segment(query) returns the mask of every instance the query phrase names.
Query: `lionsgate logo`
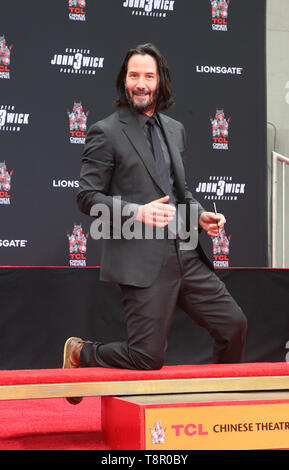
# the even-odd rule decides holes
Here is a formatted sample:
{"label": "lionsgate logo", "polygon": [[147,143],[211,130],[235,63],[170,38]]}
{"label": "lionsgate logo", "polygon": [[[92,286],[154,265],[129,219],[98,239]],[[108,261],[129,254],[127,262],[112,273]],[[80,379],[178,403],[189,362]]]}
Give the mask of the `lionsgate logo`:
{"label": "lionsgate logo", "polygon": [[222,200],[237,201],[240,197],[245,195],[246,187],[246,183],[235,182],[232,176],[218,176],[210,175],[207,181],[199,181],[195,189],[196,193],[203,196],[204,200]]}
{"label": "lionsgate logo", "polygon": [[69,20],[76,21],[86,21],[86,0],[68,0],[69,16]]}
{"label": "lionsgate logo", "polygon": [[16,112],[16,109],[14,105],[6,105],[2,104],[0,107],[0,131],[17,132],[21,131],[23,127],[29,125],[29,120],[30,114],[22,112]]}
{"label": "lionsgate logo", "polygon": [[168,13],[174,11],[175,0],[127,0],[123,1],[123,7],[130,9],[132,15],[139,16],[146,16],[162,18],[166,18]]}
{"label": "lionsgate logo", "polygon": [[26,248],[28,241],[29,240],[7,239],[0,239],[0,248]]}
{"label": "lionsgate logo", "polygon": [[10,190],[11,192],[11,180],[13,172],[13,170],[9,171],[5,162],[0,162],[0,205],[10,205],[11,197]]}
{"label": "lionsgate logo", "polygon": [[69,242],[69,265],[76,267],[82,267],[86,266],[87,239],[89,234],[84,234],[83,230],[82,225],[74,222],[72,233],[67,233],[67,237]]}
{"label": "lionsgate logo", "polygon": [[10,79],[10,65],[12,45],[8,46],[4,35],[0,35],[0,79]]}
{"label": "lionsgate logo", "polygon": [[57,67],[58,71],[65,74],[73,74],[93,76],[95,75],[97,70],[104,68],[104,58],[102,57],[92,55],[90,50],[86,49],[66,48],[64,53],[55,53],[52,58],[50,62],[52,66]]}
{"label": "lionsgate logo", "polygon": [[212,25],[212,30],[215,31],[227,31],[228,29],[227,25],[228,11],[228,5],[229,7],[230,0],[210,0],[211,5]]}
{"label": "lionsgate logo", "polygon": [[225,114],[223,109],[218,109],[217,107],[214,119],[213,117],[210,118],[212,135],[212,141],[213,139],[212,148],[215,150],[229,150],[229,124],[231,119],[230,117],[226,119]]}
{"label": "lionsgate logo", "polygon": [[87,127],[87,120],[89,111],[84,111],[81,101],[74,101],[72,111],[67,111],[69,121],[70,143],[73,144],[84,144],[85,142]]}
{"label": "lionsgate logo", "polygon": [[218,74],[225,75],[232,75],[241,76],[243,73],[243,67],[237,66],[233,66],[213,65],[199,65],[199,64],[195,66],[197,74],[198,73],[213,74],[220,75]]}
{"label": "lionsgate logo", "polygon": [[74,189],[79,188],[79,180],[74,180],[60,179],[54,178],[52,181],[52,186],[53,188],[64,189]]}

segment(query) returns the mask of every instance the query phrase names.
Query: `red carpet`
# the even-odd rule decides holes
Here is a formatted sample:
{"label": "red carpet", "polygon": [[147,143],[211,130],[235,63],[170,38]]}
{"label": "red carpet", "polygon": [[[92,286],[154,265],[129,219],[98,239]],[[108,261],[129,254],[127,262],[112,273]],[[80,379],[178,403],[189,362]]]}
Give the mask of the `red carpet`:
{"label": "red carpet", "polygon": [[41,383],[56,383],[79,382],[102,381],[144,380],[178,379],[193,378],[239,377],[284,376],[289,375],[289,363],[254,363],[232,364],[187,365],[169,366],[165,366],[160,370],[144,371],[120,369],[97,368],[59,369],[23,370],[0,370],[0,385],[34,384]]}
{"label": "red carpet", "polygon": [[79,405],[75,406],[70,405],[64,398],[53,399],[33,400],[0,401],[0,450],[99,450],[110,449],[101,441],[101,418],[100,397],[86,397]]}

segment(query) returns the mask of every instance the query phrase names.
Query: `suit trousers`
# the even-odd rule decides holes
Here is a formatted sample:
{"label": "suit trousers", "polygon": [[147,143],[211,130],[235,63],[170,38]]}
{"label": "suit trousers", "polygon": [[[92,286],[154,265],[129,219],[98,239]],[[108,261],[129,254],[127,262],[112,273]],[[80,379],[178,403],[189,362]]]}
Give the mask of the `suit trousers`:
{"label": "suit trousers", "polygon": [[155,282],[150,286],[145,288],[128,285],[120,285],[122,292],[123,305],[126,318],[127,334],[127,341],[104,343],[86,341],[81,352],[81,366],[120,368],[149,370],[161,368],[164,363],[168,334],[176,307],[179,306],[194,321],[209,332],[213,341],[212,363],[237,363],[242,361],[246,339],[247,321],[241,309],[229,293],[224,284],[218,277],[202,260],[196,250],[181,250],[179,240],[165,240],[167,248],[161,269]]}

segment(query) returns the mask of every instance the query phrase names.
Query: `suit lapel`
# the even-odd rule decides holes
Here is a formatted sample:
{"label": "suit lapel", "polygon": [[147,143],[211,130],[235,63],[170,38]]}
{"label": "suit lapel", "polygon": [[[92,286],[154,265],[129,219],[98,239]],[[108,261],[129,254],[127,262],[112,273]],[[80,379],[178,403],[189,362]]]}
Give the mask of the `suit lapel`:
{"label": "suit lapel", "polygon": [[120,108],[119,112],[120,120],[124,124],[123,131],[136,151],[143,162],[148,171],[152,178],[163,192],[165,193],[162,183],[156,169],[154,157],[151,151],[147,142],[144,134],[135,117],[129,108]]}
{"label": "suit lapel", "polygon": [[[165,193],[162,183],[156,169],[154,157],[150,149],[145,136],[134,115],[130,108],[125,107],[119,109],[119,116],[120,120],[123,124],[123,131],[143,162],[147,170],[152,178],[161,190]],[[170,153],[177,191],[180,196],[180,200],[184,198],[185,176],[182,158],[176,140],[175,129],[170,120],[163,114],[158,113],[159,117],[166,138]]]}

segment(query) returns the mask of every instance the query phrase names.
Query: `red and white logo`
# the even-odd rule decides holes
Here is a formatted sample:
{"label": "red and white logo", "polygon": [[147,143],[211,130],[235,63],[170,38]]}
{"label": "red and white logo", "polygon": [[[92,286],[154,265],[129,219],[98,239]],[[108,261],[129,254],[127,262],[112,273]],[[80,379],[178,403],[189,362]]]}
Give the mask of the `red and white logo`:
{"label": "red and white logo", "polygon": [[160,421],[156,421],[154,425],[154,428],[150,429],[152,441],[152,444],[164,444],[165,442],[165,436],[166,428],[163,428]]}
{"label": "red and white logo", "polygon": [[228,5],[229,7],[230,0],[210,0],[211,5],[212,23],[212,30],[219,31],[227,31]]}
{"label": "red and white logo", "polygon": [[69,241],[69,262],[70,266],[86,266],[86,258],[87,246],[88,232],[85,236],[81,224],[74,223],[72,234],[66,233]]}
{"label": "red and white logo", "polygon": [[211,123],[212,137],[213,142],[212,146],[214,150],[228,150],[229,146],[229,125],[231,118],[225,118],[225,114],[223,109],[216,109],[215,117],[210,119]]}
{"label": "red and white logo", "polygon": [[8,46],[7,45],[6,40],[4,35],[0,35],[0,78],[5,79],[10,79],[10,69],[11,53],[12,45]]}
{"label": "red and white logo", "polygon": [[74,101],[73,107],[72,111],[67,111],[69,121],[70,139],[70,143],[75,144],[84,144],[85,142],[87,127],[87,119],[89,111],[85,112],[81,102]]}
{"label": "red and white logo", "polygon": [[7,167],[5,162],[0,162],[0,205],[10,205],[11,195],[10,196],[11,186],[11,179],[13,171],[8,171]]}
{"label": "red and white logo", "polygon": [[230,242],[231,236],[230,234],[227,238],[224,228],[220,231],[220,233],[218,237],[211,237],[213,245],[213,264],[215,268],[225,267],[229,267]]}
{"label": "red and white logo", "polygon": [[69,19],[73,21],[86,21],[86,0],[68,0],[69,14]]}

